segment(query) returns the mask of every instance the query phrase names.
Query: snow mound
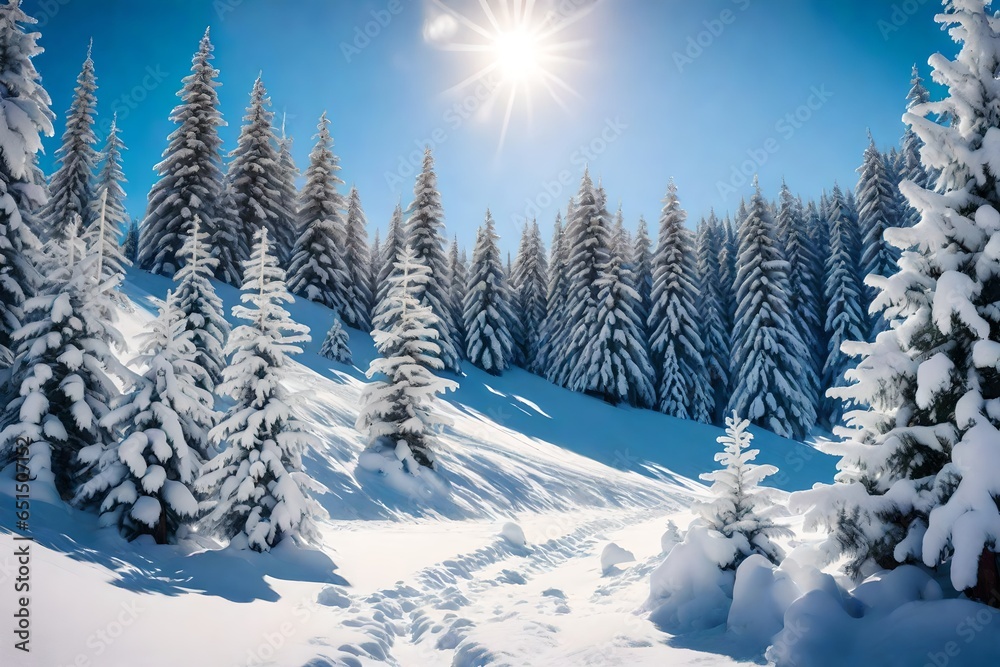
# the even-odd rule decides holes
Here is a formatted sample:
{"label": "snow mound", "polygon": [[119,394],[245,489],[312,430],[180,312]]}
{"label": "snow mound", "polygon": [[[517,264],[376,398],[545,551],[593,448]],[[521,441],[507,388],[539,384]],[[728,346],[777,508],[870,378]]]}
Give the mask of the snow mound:
{"label": "snow mound", "polygon": [[652,573],[650,579],[651,590],[645,608],[651,611],[650,620],[662,630],[673,635],[716,627],[726,622],[732,598],[735,575],[733,571],[722,570],[721,566],[734,560],[738,552],[737,541],[696,522],[688,531],[684,541],[674,547],[663,562]]}
{"label": "snow mound", "polygon": [[635,555],[631,552],[612,542],[606,545],[602,551],[601,556],[601,566],[603,574],[607,575],[614,570],[615,566],[625,563],[636,561]]}
{"label": "snow mound", "polygon": [[511,522],[503,524],[500,534],[503,539],[513,546],[518,547],[523,547],[527,544],[523,530],[520,526]]}

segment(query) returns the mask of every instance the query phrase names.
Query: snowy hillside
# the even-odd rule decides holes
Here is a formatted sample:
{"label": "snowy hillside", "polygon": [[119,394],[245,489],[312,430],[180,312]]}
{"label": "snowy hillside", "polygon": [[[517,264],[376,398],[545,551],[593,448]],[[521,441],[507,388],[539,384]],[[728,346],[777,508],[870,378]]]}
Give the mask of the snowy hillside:
{"label": "snowy hillside", "polygon": [[[38,598],[36,637],[62,637],[39,645],[30,663],[4,646],[3,664],[134,664],[135,655],[145,655],[143,665],[331,664],[478,665],[490,657],[503,664],[621,664],[683,664],[698,654],[666,645],[667,636],[636,614],[648,593],[648,573],[662,560],[660,539],[669,517],[686,526],[690,501],[706,489],[690,479],[711,468],[718,429],[676,420],[654,412],[614,407],[515,370],[497,379],[470,368],[443,408],[455,423],[441,433],[440,461],[446,488],[391,489],[377,474],[357,468],[364,445],[354,427],[363,375],[359,368],[337,365],[315,354],[333,315],[327,308],[299,300],[289,308],[296,319],[313,327],[313,340],[293,373],[303,415],[317,427],[322,446],[307,458],[307,471],[330,490],[318,498],[331,517],[321,525],[322,551],[300,551],[283,544],[268,554],[222,550],[211,540],[193,535],[179,546],[157,546],[145,537],[128,544],[114,529],[97,529],[95,515],[37,501],[33,504],[34,578]],[[787,471],[780,486],[798,490],[832,476],[831,460],[808,446],[761,434],[762,457]],[[126,339],[132,342],[152,318],[151,299],[165,294],[169,280],[133,271],[124,289],[137,308],[119,323]],[[355,365],[364,368],[374,352],[369,336],[350,330]],[[601,553],[612,541],[633,554],[635,561],[602,560]],[[186,640],[163,645],[157,639],[165,624]],[[0,503],[0,526],[13,525],[12,501]],[[57,605],[60,590],[74,590],[74,601]],[[238,292],[221,287],[228,311]],[[4,553],[11,554],[11,534],[3,533]],[[142,648],[151,641],[160,646],[154,655]],[[6,560],[3,578],[11,577],[12,560]]]}

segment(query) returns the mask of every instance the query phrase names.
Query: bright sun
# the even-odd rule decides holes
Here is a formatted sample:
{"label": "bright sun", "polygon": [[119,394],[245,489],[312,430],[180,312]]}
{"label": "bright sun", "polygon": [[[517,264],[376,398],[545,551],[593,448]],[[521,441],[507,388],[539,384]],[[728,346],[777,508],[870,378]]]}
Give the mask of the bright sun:
{"label": "bright sun", "polygon": [[541,66],[540,59],[541,53],[536,38],[523,29],[517,29],[512,31],[503,33],[497,35],[494,44],[495,58],[501,72],[509,80],[515,82],[525,82],[538,76]]}
{"label": "bright sun", "polygon": [[488,61],[477,71],[450,90],[460,90],[499,78],[499,84],[492,84],[491,97],[498,97],[507,91],[506,107],[498,150],[503,144],[517,99],[524,98],[530,114],[532,88],[543,88],[555,102],[564,108],[568,108],[563,99],[564,94],[580,96],[556,71],[559,65],[576,61],[565,53],[586,45],[585,41],[570,41],[559,38],[565,29],[586,15],[596,3],[590,3],[565,15],[551,13],[543,18],[535,15],[535,0],[478,0],[486,21],[483,25],[447,5],[445,0],[430,0],[442,12],[425,26],[425,38],[445,50],[485,55]]}

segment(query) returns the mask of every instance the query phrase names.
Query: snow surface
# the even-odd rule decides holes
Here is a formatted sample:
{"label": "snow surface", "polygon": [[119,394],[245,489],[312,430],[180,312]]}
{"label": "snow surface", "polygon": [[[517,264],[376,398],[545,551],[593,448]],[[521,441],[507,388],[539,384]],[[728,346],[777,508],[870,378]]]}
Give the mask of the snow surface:
{"label": "snow surface", "polygon": [[[27,659],[6,640],[0,645],[0,664],[5,665],[367,665],[733,665],[734,658],[674,639],[639,612],[648,596],[650,574],[682,537],[676,527],[690,524],[692,503],[705,500],[705,487],[691,479],[715,466],[717,429],[647,411],[618,408],[562,389],[517,369],[494,378],[467,366],[460,388],[441,402],[451,425],[441,430],[435,483],[394,490],[375,472],[357,464],[365,443],[354,427],[365,368],[375,352],[369,336],[349,329],[355,367],[334,363],[318,355],[322,336],[315,336],[292,366],[289,389],[299,393],[301,417],[316,425],[320,447],[305,457],[305,468],[330,492],[317,498],[331,516],[318,524],[322,544],[313,550],[282,543],[265,555],[222,547],[213,540],[193,532],[178,545],[158,546],[147,538],[125,543],[113,528],[98,530],[98,517],[37,498],[32,503],[32,652]],[[754,443],[761,451],[759,460],[779,466],[775,484],[790,491],[833,479],[832,459],[811,447],[759,432]],[[132,271],[124,289],[138,307],[120,323],[125,340],[133,341],[152,318],[154,299],[165,295],[170,280]],[[331,319],[329,309],[299,300],[288,306],[293,318],[323,332]],[[12,535],[0,528],[0,582],[8,589],[15,566]],[[0,480],[0,527],[14,525],[11,469]],[[601,554],[610,542],[635,556],[605,574]],[[0,595],[0,617],[11,619],[13,594]],[[235,289],[218,287],[228,309],[237,301]]]}

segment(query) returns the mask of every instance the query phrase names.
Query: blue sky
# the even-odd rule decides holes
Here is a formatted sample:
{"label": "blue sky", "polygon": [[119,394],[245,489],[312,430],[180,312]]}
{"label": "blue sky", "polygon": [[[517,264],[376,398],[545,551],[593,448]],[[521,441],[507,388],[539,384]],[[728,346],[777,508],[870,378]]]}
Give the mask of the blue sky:
{"label": "blue sky", "polygon": [[[955,47],[932,19],[941,6],[934,0],[597,0],[534,0],[534,26],[549,16],[548,26],[570,22],[545,42],[567,44],[565,61],[544,64],[574,92],[560,89],[561,106],[534,75],[520,82],[503,145],[499,147],[511,82],[503,77],[490,101],[482,82],[454,87],[496,59],[493,54],[444,49],[443,45],[484,40],[444,8],[486,27],[490,22],[479,0],[46,0],[23,0],[24,9],[39,19],[45,53],[36,60],[57,115],[57,136],[47,141],[43,168],[49,171],[77,75],[91,36],[99,86],[98,134],[102,137],[115,109],[128,150],[125,165],[129,213],[141,217],[171,125],[168,116],[203,31],[211,25],[219,78],[226,150],[232,150],[253,80],[261,71],[277,113],[285,113],[297,163],[304,170],[319,114],[328,110],[345,182],[357,185],[371,226],[384,229],[397,199],[411,200],[413,162],[424,143],[433,144],[448,230],[470,248],[487,206],[493,210],[506,249],[515,249],[520,219],[536,214],[547,235],[555,214],[575,191],[585,163],[603,182],[613,207],[620,201],[630,227],[644,214],[654,229],[668,179],[674,177],[690,217],[733,209],[751,186],[739,176],[740,168],[758,171],[765,190],[773,197],[783,176],[794,191],[811,198],[836,181],[853,187],[869,129],[884,149],[898,141],[911,64],[917,63],[928,79],[927,56],[936,51],[952,54]],[[502,0],[483,0],[504,26]]]}

